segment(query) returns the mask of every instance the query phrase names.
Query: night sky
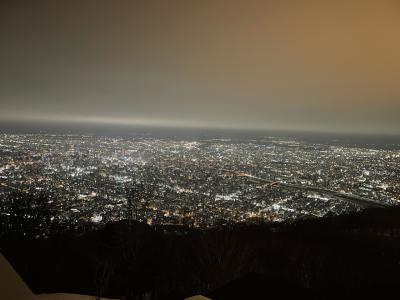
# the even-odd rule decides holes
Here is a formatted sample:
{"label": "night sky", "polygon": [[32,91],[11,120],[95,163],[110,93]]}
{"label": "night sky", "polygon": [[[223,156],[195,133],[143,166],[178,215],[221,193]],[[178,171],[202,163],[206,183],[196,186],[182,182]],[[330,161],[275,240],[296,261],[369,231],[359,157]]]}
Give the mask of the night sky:
{"label": "night sky", "polygon": [[400,134],[400,1],[263,1],[173,0],[145,1],[101,0],[36,1],[0,0],[0,121],[59,121],[201,127],[244,128]]}

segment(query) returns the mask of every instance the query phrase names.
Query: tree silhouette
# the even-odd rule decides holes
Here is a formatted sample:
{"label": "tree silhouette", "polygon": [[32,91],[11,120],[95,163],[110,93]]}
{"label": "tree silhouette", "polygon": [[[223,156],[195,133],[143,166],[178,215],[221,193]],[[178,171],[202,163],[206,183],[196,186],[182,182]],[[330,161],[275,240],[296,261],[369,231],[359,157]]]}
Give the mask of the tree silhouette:
{"label": "tree silhouette", "polygon": [[52,232],[57,229],[59,211],[56,203],[50,200],[46,193],[41,193],[37,194],[21,192],[15,192],[8,195],[6,199],[8,205],[2,208],[0,216],[1,231],[0,234],[3,236],[22,236],[28,238],[44,238],[49,237]]}

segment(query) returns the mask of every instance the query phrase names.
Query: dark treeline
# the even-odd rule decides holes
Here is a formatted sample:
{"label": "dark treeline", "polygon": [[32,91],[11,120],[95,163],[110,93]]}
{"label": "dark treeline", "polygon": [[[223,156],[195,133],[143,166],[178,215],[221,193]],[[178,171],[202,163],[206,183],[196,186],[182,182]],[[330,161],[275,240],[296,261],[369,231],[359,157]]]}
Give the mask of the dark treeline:
{"label": "dark treeline", "polygon": [[215,299],[270,299],[274,297],[287,298],[328,299],[347,298],[362,299],[374,297],[383,298],[391,292],[396,291],[400,281],[400,207],[367,210],[360,213],[319,219],[297,221],[293,223],[249,225],[243,224],[207,229],[196,229],[178,226],[150,226],[130,220],[110,223],[101,228],[94,228],[87,224],[74,224],[56,217],[59,212],[57,203],[47,203],[45,195],[17,195],[7,213],[2,212],[0,216],[0,250],[36,293],[67,292],[130,299],[182,299],[187,296],[202,294]]}

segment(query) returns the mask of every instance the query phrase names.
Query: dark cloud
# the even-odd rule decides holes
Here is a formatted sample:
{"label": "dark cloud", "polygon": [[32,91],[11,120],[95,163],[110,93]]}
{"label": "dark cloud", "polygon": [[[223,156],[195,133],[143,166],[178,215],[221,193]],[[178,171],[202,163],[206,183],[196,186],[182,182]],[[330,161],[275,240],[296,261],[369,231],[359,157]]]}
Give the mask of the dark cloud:
{"label": "dark cloud", "polygon": [[0,5],[0,119],[22,120],[26,119],[134,123],[251,128],[265,128],[400,133],[400,86],[398,82],[400,75],[400,9],[396,1],[236,1],[121,1],[2,1]]}

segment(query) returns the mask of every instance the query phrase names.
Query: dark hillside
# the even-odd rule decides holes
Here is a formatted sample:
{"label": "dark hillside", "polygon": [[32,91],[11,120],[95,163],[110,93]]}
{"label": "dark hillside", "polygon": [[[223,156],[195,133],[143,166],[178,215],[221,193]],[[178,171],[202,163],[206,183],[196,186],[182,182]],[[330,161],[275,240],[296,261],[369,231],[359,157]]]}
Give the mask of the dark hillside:
{"label": "dark hillside", "polygon": [[201,294],[217,299],[268,299],[272,297],[330,299],[341,297],[364,298],[373,296],[382,298],[385,293],[396,290],[400,279],[400,208],[366,210],[360,213],[313,220],[304,220],[293,223],[256,225],[241,225],[203,230],[168,226],[152,227],[138,223],[129,226],[127,222],[110,223],[104,228],[83,233],[73,232],[64,232],[45,239],[32,239],[10,236],[2,237],[1,250],[35,292],[65,292],[89,294],[111,297],[125,297],[129,299],[181,299],[186,296]]}

